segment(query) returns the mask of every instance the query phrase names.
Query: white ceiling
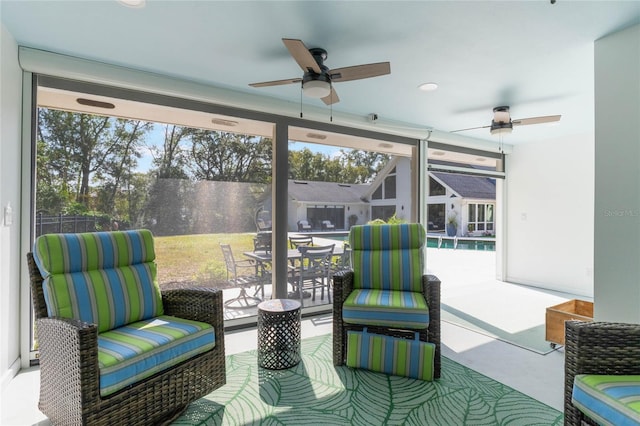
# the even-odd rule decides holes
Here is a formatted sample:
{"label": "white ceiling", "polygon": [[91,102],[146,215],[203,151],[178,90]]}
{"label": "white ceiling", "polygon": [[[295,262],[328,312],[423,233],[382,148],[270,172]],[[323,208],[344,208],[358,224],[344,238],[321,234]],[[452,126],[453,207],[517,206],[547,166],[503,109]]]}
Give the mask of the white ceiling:
{"label": "white ceiling", "polygon": [[[249,83],[299,77],[303,74],[282,43],[281,38],[299,38],[309,47],[322,47],[328,51],[327,67],[334,68],[384,61],[391,62],[391,75],[335,84],[341,101],[333,106],[333,111],[366,116],[375,112],[380,119],[448,131],[490,124],[493,106],[510,105],[512,118],[562,114],[560,125],[539,125],[516,127],[503,143],[516,144],[573,134],[593,134],[594,120],[593,41],[629,26],[640,23],[640,1],[570,1],[566,0],[506,1],[172,1],[147,0],[143,8],[129,8],[116,1],[1,1],[1,21],[20,45],[166,75],[228,89],[299,103],[301,98],[299,85],[251,88]],[[497,141],[486,129],[462,133],[468,136]],[[440,86],[436,92],[422,92],[416,88],[424,82],[437,82]],[[303,98],[304,104],[328,109],[319,99]]]}

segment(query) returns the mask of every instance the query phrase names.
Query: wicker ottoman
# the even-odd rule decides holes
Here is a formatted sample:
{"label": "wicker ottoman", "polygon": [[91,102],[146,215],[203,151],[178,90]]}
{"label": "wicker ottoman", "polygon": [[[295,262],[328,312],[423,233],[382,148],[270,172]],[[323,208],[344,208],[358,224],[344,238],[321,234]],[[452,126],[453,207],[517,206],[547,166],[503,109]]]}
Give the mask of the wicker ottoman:
{"label": "wicker ottoman", "polygon": [[257,328],[258,336],[258,365],[267,369],[285,369],[297,365],[301,359],[300,351],[301,305],[298,301],[287,299],[274,299],[262,302],[258,306]]}

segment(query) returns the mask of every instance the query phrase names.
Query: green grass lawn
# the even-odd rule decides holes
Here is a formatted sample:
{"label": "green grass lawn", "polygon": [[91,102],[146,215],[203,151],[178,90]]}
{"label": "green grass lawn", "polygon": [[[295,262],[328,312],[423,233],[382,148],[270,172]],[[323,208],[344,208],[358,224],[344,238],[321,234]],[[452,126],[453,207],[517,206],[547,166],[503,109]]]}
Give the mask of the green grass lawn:
{"label": "green grass lawn", "polygon": [[182,282],[193,281],[217,287],[226,287],[226,269],[220,243],[230,244],[234,253],[236,260],[247,259],[241,252],[253,250],[253,239],[256,234],[206,234],[160,237],[154,237],[156,260],[158,267],[158,281],[161,286],[169,282]]}

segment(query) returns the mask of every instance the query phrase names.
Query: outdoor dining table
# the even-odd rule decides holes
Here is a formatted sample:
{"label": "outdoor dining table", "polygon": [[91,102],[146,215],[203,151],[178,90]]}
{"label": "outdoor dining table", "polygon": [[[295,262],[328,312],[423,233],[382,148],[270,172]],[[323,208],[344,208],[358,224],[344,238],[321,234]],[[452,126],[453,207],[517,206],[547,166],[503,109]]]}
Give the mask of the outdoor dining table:
{"label": "outdoor dining table", "polygon": [[[256,261],[260,263],[272,263],[272,252],[264,250],[259,250],[257,251],[249,251],[243,252],[243,255]],[[294,263],[300,260],[302,256],[301,252],[297,249],[289,249],[287,252],[287,257],[290,262]],[[336,245],[334,248],[333,256],[342,256],[344,252],[344,247]],[[303,295],[304,298],[311,297],[309,293],[305,291]],[[291,292],[287,297],[295,297],[295,292]],[[295,286],[295,283],[289,282],[294,286]]]}
{"label": "outdoor dining table", "polygon": [[[243,252],[243,255],[259,262],[271,263],[272,259],[272,253],[266,251],[261,250],[257,251],[251,251]],[[289,249],[287,252],[287,258],[290,260],[299,260],[302,256],[300,252],[296,249]],[[338,246],[336,245],[334,249],[333,256],[341,256],[344,252],[343,246]]]}

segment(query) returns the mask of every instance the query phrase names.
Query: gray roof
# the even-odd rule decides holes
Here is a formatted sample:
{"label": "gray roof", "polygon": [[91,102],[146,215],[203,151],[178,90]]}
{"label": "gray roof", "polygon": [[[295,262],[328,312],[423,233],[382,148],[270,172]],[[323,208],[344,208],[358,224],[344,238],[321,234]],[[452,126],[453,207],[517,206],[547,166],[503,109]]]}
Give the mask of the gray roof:
{"label": "gray roof", "polygon": [[330,182],[309,181],[295,180],[288,180],[288,189],[289,197],[300,202],[325,203],[338,204],[363,203],[362,197],[365,192],[369,188],[369,184],[342,184]]}
{"label": "gray roof", "polygon": [[435,172],[431,173],[454,191],[464,198],[469,198],[495,200],[496,196],[496,190],[495,179],[490,178],[466,175]]}

